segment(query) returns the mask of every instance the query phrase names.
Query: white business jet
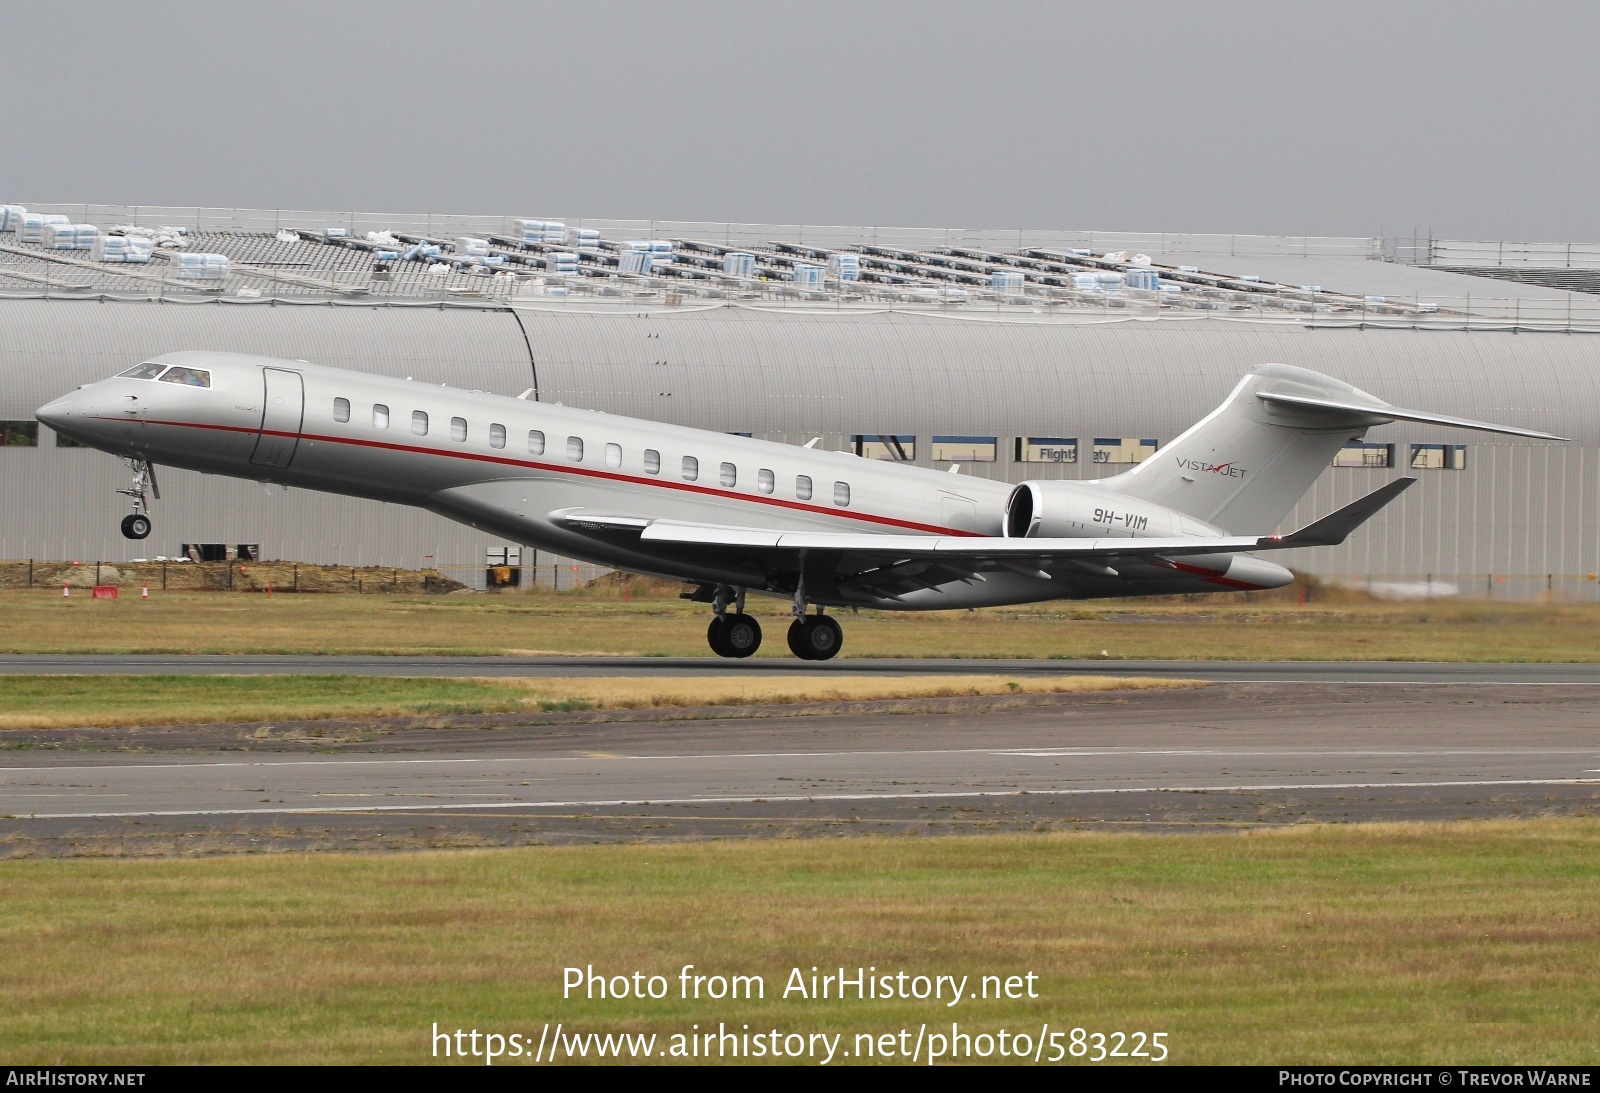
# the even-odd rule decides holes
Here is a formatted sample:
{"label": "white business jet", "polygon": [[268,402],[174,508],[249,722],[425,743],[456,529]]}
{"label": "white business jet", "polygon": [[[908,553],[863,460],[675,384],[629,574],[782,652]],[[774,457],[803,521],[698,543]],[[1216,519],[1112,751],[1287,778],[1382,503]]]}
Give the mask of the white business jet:
{"label": "white business jet", "polygon": [[744,610],[747,590],[793,600],[788,646],[801,659],[828,660],[842,647],[842,629],[826,608],[949,609],[1078,598],[1268,589],[1290,583],[1292,573],[1252,552],[1336,544],[1416,480],[1403,477],[1298,531],[1274,536],[1276,527],[1347,441],[1396,418],[1559,441],[1548,433],[1396,408],[1355,387],[1302,368],[1268,363],[1246,374],[1219,408],[1128,472],[1095,482],[1029,481],[1016,486],[927,469],[596,412],[289,361],[218,352],[173,352],[83,387],[37,410],[37,419],[61,434],[131,461],[133,512],[121,525],[129,539],[148,536],[156,464],[418,506],[502,538],[596,563],[695,583],[691,598],[711,604],[710,647],[722,657],[749,657],[761,644],[760,624]]}

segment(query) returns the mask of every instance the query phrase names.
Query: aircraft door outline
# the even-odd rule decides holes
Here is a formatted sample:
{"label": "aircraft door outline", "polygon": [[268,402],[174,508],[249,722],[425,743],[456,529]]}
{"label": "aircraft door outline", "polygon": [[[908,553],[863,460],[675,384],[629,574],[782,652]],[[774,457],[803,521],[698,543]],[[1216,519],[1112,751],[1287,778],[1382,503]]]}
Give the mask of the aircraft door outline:
{"label": "aircraft door outline", "polygon": [[267,367],[263,368],[264,384],[263,412],[258,440],[250,460],[252,464],[276,468],[288,467],[296,451],[302,427],[304,411],[304,390],[302,376],[298,372]]}

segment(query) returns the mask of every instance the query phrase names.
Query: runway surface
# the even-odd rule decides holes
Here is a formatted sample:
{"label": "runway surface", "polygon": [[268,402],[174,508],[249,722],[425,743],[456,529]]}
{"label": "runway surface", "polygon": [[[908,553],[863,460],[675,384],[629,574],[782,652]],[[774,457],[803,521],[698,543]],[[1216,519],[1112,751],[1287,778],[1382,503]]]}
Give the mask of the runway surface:
{"label": "runway surface", "polygon": [[274,845],[354,848],[869,831],[995,831],[1112,824],[1177,830],[1303,820],[1430,819],[1600,811],[1600,695],[1586,685],[1550,684],[1513,688],[1487,684],[1242,683],[1188,690],[862,703],[796,716],[718,718],[715,710],[642,714],[610,722],[548,715],[442,720],[433,728],[382,722],[8,734],[0,758],[0,853],[161,853]]}
{"label": "runway surface", "polygon": [[989,673],[1044,676],[1081,674],[1180,677],[1225,682],[1460,683],[1549,683],[1600,685],[1600,664],[1550,663],[1511,664],[1371,661],[1329,662],[1247,662],[1219,661],[914,659],[845,658],[823,663],[809,663],[787,658],[728,660],[719,658],[549,657],[170,655],[12,655],[0,655],[0,674],[339,674],[409,676],[668,676],[745,673],[794,675],[833,674],[941,675]]}

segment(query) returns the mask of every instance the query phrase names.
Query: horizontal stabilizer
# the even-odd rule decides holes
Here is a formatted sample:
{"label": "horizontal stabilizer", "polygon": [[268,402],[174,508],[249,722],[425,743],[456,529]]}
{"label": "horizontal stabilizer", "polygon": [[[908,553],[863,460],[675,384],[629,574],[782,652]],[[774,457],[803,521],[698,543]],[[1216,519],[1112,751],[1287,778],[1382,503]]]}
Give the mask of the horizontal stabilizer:
{"label": "horizontal stabilizer", "polygon": [[1278,538],[1272,545],[1278,548],[1289,548],[1307,546],[1329,546],[1342,544],[1351,533],[1416,482],[1416,478],[1404,477],[1389,483],[1383,487],[1289,535]]}
{"label": "horizontal stabilizer", "polygon": [[1295,407],[1333,411],[1354,415],[1364,419],[1363,425],[1378,424],[1393,420],[1401,420],[1478,430],[1537,439],[1560,441],[1569,439],[1540,431],[1502,425],[1422,411],[1409,410],[1382,404],[1366,404],[1293,394],[1258,391],[1256,397],[1265,402]]}

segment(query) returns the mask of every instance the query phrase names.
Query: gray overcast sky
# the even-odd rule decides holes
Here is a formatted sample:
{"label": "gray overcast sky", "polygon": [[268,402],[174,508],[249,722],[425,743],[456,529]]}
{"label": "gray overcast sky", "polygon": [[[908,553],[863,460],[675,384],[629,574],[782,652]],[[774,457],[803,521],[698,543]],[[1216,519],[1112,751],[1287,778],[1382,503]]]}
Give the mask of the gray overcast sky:
{"label": "gray overcast sky", "polygon": [[1413,226],[1452,238],[1600,241],[1595,103],[1600,102],[1600,5],[1589,3],[964,3],[809,0],[805,3],[489,3],[485,2],[53,3],[0,0],[6,59],[0,65],[0,200],[783,222],[1304,234],[1409,234]]}

